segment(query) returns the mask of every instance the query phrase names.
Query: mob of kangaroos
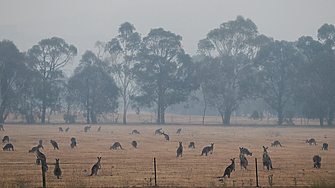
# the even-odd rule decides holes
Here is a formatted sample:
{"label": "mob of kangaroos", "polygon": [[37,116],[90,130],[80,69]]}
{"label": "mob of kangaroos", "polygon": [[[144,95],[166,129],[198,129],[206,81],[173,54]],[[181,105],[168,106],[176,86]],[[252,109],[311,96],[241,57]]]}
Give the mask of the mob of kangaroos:
{"label": "mob of kangaroos", "polygon": [[263,160],[262,158],[263,162],[263,169],[264,171],[264,166],[266,166],[268,170],[269,170],[273,169],[271,159],[267,152],[268,147],[263,146],[264,151],[263,154]]}
{"label": "mob of kangaroos", "polygon": [[58,179],[62,179],[60,177],[62,173],[62,172],[59,165],[59,159],[55,159],[56,161],[54,170],[54,174],[57,178]]}
{"label": "mob of kangaroos", "polygon": [[91,170],[91,174],[89,176],[95,175],[96,176],[99,169],[101,169],[101,157],[96,157],[98,158],[98,162],[94,164]]}
{"label": "mob of kangaroos", "polygon": [[179,157],[179,154],[182,158],[183,147],[182,146],[182,142],[179,142],[179,146],[177,150],[177,156],[175,157]]}

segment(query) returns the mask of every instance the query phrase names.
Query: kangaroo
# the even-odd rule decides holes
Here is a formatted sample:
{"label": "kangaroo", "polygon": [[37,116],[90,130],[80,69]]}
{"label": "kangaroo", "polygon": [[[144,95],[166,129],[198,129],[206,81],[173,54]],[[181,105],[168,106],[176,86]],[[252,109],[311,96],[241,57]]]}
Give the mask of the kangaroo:
{"label": "kangaroo", "polygon": [[323,143],[323,146],[321,150],[328,150],[328,144],[327,143]]}
{"label": "kangaroo", "polygon": [[162,128],[157,129],[155,132],[155,136],[157,134],[162,135],[164,133],[161,132]]}
{"label": "kangaroo", "polygon": [[74,147],[78,147],[76,145],[76,139],[75,138],[71,138],[71,144],[70,145],[73,150]]}
{"label": "kangaroo", "polygon": [[12,144],[11,143],[7,143],[3,148],[3,151],[7,151],[6,150],[10,151],[11,148],[13,152],[14,150],[14,148]]}
{"label": "kangaroo", "polygon": [[91,125],[90,126],[86,126],[84,129],[84,132],[90,131]]}
{"label": "kangaroo", "polygon": [[249,151],[247,148],[243,148],[243,154],[249,155],[252,156],[252,153],[250,152]]}
{"label": "kangaroo", "polygon": [[88,176],[92,176],[94,174],[96,176],[99,169],[101,169],[101,157],[96,157],[98,158],[98,162],[94,165],[93,166],[91,170],[91,174]]}
{"label": "kangaroo", "polygon": [[57,179],[62,179],[60,177],[62,173],[62,172],[59,165],[59,159],[55,159],[56,161],[56,162],[54,170],[54,175],[57,176]]}
{"label": "kangaroo", "polygon": [[177,150],[177,156],[175,157],[179,157],[179,154],[182,158],[183,147],[182,146],[182,142],[179,142],[179,146]]}
{"label": "kangaroo", "polygon": [[233,161],[232,162],[232,164],[231,164],[226,168],[223,176],[219,178],[223,178],[227,175],[229,179],[230,177],[230,175],[232,171],[235,171],[235,158],[229,160]]}
{"label": "kangaroo", "polygon": [[240,155],[239,153],[240,163],[241,169],[242,171],[242,167],[246,169],[248,171],[250,170],[248,169],[247,168],[248,164],[248,160],[247,159],[244,155],[243,151],[243,147],[238,148],[240,149]]}
{"label": "kangaroo", "polygon": [[179,128],[176,133],[176,134],[180,134],[181,130],[181,128]]}
{"label": "kangaroo", "polygon": [[306,140],[306,143],[309,143],[311,146],[313,142],[315,146],[316,144],[317,146],[316,141],[314,138],[309,139],[311,140]]}
{"label": "kangaroo", "polygon": [[0,131],[4,131],[4,128],[2,124],[0,124]]}
{"label": "kangaroo", "polygon": [[53,145],[54,149],[58,149],[59,151],[59,149],[58,145],[56,141],[50,140],[50,143]]}
{"label": "kangaroo", "polygon": [[112,145],[114,146],[110,146],[110,150],[113,149],[117,149],[119,146],[122,150],[123,149],[120,143],[118,142],[116,142]]}
{"label": "kangaroo", "polygon": [[193,147],[195,150],[195,143],[194,142],[190,142],[189,146],[187,147],[189,148]]}
{"label": "kangaroo", "polygon": [[63,131],[62,127],[59,127],[59,132],[63,132]]}
{"label": "kangaroo", "polygon": [[37,147],[33,147],[32,149],[27,152],[32,153],[33,153],[37,151],[37,149],[40,149]]}
{"label": "kangaroo", "polygon": [[41,162],[42,160],[42,165],[45,165],[41,167],[44,169],[42,170],[46,172],[47,172],[48,168],[46,161],[46,156],[37,149],[36,152],[37,154],[36,165],[39,165]]}
{"label": "kangaroo", "polygon": [[139,134],[141,133],[136,130],[133,130],[132,133],[129,134]]}
{"label": "kangaroo", "polygon": [[163,132],[162,135],[164,135],[165,139],[168,140],[169,140],[169,135],[168,135]]}
{"label": "kangaroo", "polygon": [[319,155],[315,155],[313,158],[314,169],[315,168],[320,168],[321,166],[321,157]]}
{"label": "kangaroo", "polygon": [[264,150],[263,155],[263,169],[264,171],[264,166],[266,166],[268,170],[269,170],[273,169],[271,159],[267,152],[268,147],[263,146]]}
{"label": "kangaroo", "polygon": [[214,143],[211,143],[211,146],[206,146],[208,147],[203,148],[202,152],[200,156],[202,156],[204,153],[207,157],[208,155],[209,151],[211,155],[213,151],[213,149]]}
{"label": "kangaroo", "polygon": [[39,140],[39,143],[37,147],[40,148],[44,149],[43,145],[42,144],[43,141],[41,140]]}
{"label": "kangaroo", "polygon": [[65,129],[65,132],[68,132],[69,128],[69,127]]}
{"label": "kangaroo", "polygon": [[271,147],[276,146],[280,145],[278,146],[282,147],[281,143],[277,140],[278,141],[276,141],[273,143],[271,143]]}
{"label": "kangaroo", "polygon": [[100,125],[97,131],[98,132],[102,131],[101,130],[101,126]]}
{"label": "kangaroo", "polygon": [[131,143],[134,148],[137,148],[137,143],[134,139],[134,141],[131,142],[133,143]]}
{"label": "kangaroo", "polygon": [[4,138],[2,140],[3,144],[5,141],[9,142],[9,136],[4,136]]}

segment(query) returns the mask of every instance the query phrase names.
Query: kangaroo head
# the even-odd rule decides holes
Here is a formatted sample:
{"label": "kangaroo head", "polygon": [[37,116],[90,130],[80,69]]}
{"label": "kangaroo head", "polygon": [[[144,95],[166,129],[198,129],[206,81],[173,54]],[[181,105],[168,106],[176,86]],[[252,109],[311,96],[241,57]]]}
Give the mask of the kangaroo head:
{"label": "kangaroo head", "polygon": [[229,160],[233,161],[231,162],[234,163],[235,162],[235,158]]}
{"label": "kangaroo head", "polygon": [[240,151],[241,154],[243,151],[243,147],[239,147]]}
{"label": "kangaroo head", "polygon": [[264,150],[264,152],[267,152],[268,147],[263,146]]}
{"label": "kangaroo head", "polygon": [[214,145],[214,143],[211,143],[212,148]]}
{"label": "kangaroo head", "polygon": [[98,158],[98,162],[100,162],[102,157],[96,157]]}

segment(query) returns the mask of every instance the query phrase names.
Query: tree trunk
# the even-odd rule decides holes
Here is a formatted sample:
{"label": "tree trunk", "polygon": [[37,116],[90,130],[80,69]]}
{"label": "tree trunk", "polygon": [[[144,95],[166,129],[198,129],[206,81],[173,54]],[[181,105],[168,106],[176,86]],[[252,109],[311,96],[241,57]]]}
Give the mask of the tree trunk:
{"label": "tree trunk", "polygon": [[230,125],[230,121],[231,113],[232,113],[230,109],[226,109],[225,112],[224,116],[225,115],[224,123],[223,121],[224,125]]}
{"label": "tree trunk", "polygon": [[332,123],[334,119],[334,110],[330,109],[329,112],[329,117],[327,121],[328,126],[332,126]]}
{"label": "tree trunk", "polygon": [[282,125],[283,121],[283,117],[282,108],[279,108],[278,111],[278,125]]}
{"label": "tree trunk", "polygon": [[324,125],[323,120],[323,118],[319,118],[320,126],[323,126]]}
{"label": "tree trunk", "polygon": [[160,106],[162,106],[161,113],[161,124],[165,124],[165,107],[164,109],[163,105]]}
{"label": "tree trunk", "polygon": [[125,98],[124,96],[124,107],[123,120],[123,124],[127,124],[126,121],[127,107],[126,108],[127,102]]}

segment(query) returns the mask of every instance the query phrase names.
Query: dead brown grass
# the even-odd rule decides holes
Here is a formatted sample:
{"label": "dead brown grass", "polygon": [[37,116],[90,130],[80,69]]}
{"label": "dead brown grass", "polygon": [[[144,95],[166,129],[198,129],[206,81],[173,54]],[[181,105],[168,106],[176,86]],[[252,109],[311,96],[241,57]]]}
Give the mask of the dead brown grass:
{"label": "dead brown grass", "polygon": [[[334,178],[335,129],[331,128],[272,126],[260,126],[256,125],[242,126],[214,126],[186,125],[102,125],[101,133],[96,131],[100,125],[92,125],[91,131],[86,133],[82,132],[85,125],[27,125],[11,124],[5,125],[5,132],[0,132],[0,136],[9,135],[10,141],[14,146],[15,152],[1,151],[0,174],[0,187],[37,187],[42,185],[41,167],[34,164],[36,159],[36,154],[28,153],[29,149],[38,144],[38,140],[42,138],[44,147],[41,151],[46,155],[48,163],[54,163],[56,158],[60,160],[60,166],[63,172],[61,181],[53,178],[53,165],[49,165],[49,170],[47,176],[47,187],[146,187],[154,184],[154,180],[150,181],[153,177],[153,157],[157,160],[157,181],[158,186],[181,187],[202,187],[233,186],[233,179],[236,186],[250,186],[250,179],[252,179],[252,186],[255,186],[255,158],[258,158],[259,184],[264,187],[268,185],[268,175],[273,174],[274,186],[294,186],[296,181],[297,186],[304,186],[311,185],[313,181],[325,178],[326,181]],[[239,147],[246,147],[253,153],[252,157],[248,156],[250,171],[240,170],[238,155],[239,155]],[[269,146],[268,152],[273,162],[274,171],[262,170],[262,145]],[[214,177],[222,176],[225,169],[230,163],[230,158],[236,158],[236,170],[232,174],[230,179],[226,178],[222,181]],[[102,169],[98,171],[98,176],[88,177],[91,168],[96,162],[98,156],[102,156]],[[206,156],[199,156],[203,147],[210,145],[215,142],[213,155]],[[317,154],[322,157],[322,169],[313,169],[312,157]],[[154,131],[160,127],[170,135],[170,141],[166,141],[163,136],[154,135]],[[179,140],[183,142],[184,150],[182,158],[175,158]],[[109,147],[116,141],[120,142],[124,150],[109,150]],[[78,147],[70,149],[70,137],[76,137]],[[318,145],[309,146],[304,140],[315,137]],[[53,150],[50,139],[58,142],[60,150]],[[270,143],[279,140],[284,147],[270,147]],[[69,132],[58,132],[58,126],[70,127]],[[329,146],[329,151],[320,150],[323,142],[327,142]],[[196,149],[187,148],[190,141],[195,141]],[[132,148],[131,143],[135,139],[138,143],[138,149]],[[135,128],[142,134],[138,135],[128,134]],[[176,136],[175,132],[178,128],[182,128],[181,134]]]}

